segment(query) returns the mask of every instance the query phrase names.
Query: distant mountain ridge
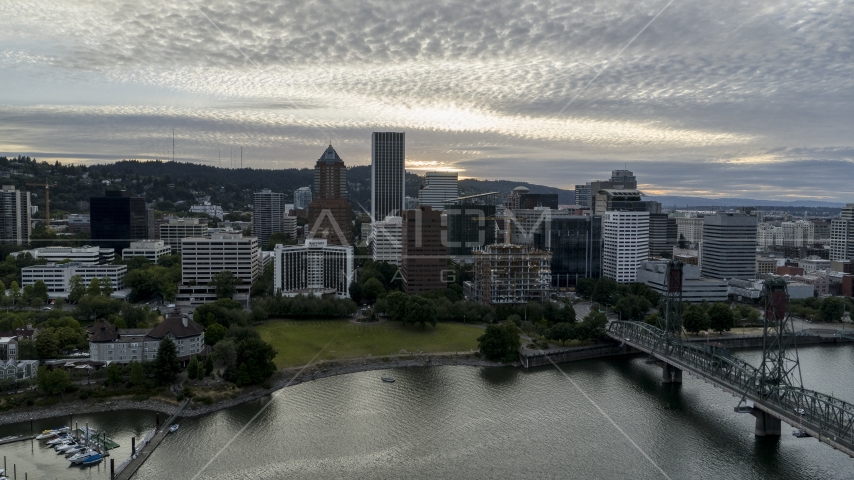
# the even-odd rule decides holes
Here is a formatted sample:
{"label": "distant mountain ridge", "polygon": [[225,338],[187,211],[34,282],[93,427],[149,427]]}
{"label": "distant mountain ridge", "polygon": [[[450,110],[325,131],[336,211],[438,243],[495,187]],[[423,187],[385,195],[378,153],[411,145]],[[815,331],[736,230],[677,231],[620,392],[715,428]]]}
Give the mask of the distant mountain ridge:
{"label": "distant mountain ridge", "polygon": [[645,199],[659,201],[665,208],[686,208],[706,206],[711,207],[737,207],[741,206],[754,207],[811,207],[840,208],[845,206],[845,203],[808,200],[781,201],[775,200],[763,200],[744,198],[710,198],[683,196],[659,196],[649,195]]}

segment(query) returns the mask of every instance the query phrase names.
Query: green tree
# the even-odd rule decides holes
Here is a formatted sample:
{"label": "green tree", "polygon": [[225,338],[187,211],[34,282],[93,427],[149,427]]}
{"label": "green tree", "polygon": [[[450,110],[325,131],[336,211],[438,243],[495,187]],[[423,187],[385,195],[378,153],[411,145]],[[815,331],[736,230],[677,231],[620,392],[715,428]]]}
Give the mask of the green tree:
{"label": "green tree", "polygon": [[237,279],[231,271],[227,270],[224,270],[213,275],[209,283],[210,286],[214,288],[217,298],[232,298],[236,292]]}
{"label": "green tree", "polygon": [[145,378],[144,369],[141,363],[135,361],[131,361],[130,366],[130,383],[136,386],[142,386],[145,382]]}
{"label": "green tree", "polygon": [[59,342],[54,332],[50,330],[41,331],[35,338],[36,348],[40,359],[44,359],[53,358],[57,355],[59,347]]}
{"label": "green tree", "polygon": [[55,395],[63,393],[71,384],[70,376],[65,370],[61,369],[50,370],[45,367],[39,367],[37,377],[37,382],[40,389],[44,392],[51,395]]}
{"label": "green tree", "polygon": [[107,378],[106,380],[107,384],[114,385],[121,383],[123,379],[122,368],[118,363],[114,362],[107,367]]}
{"label": "green tree", "polygon": [[226,336],[227,332],[225,327],[218,323],[211,323],[205,330],[205,342],[207,345],[214,346]]}
{"label": "green tree", "polygon": [[373,304],[377,299],[377,298],[385,293],[385,289],[383,286],[382,282],[375,278],[369,278],[365,283],[363,287],[363,294],[365,299],[368,303]]}
{"label": "green tree", "polygon": [[68,296],[68,300],[73,303],[79,302],[82,297],[86,295],[86,287],[83,280],[82,276],[78,275],[75,275],[70,278],[70,291]]}
{"label": "green tree", "polygon": [[5,284],[1,280],[0,282],[0,304],[5,304],[7,298],[6,293],[6,288]]}
{"label": "green tree", "polygon": [[518,328],[513,322],[505,322],[498,325],[488,325],[484,334],[478,337],[479,351],[487,358],[494,361],[500,361],[511,362],[517,359],[518,355],[518,350],[521,345]]}
{"label": "green tree", "polygon": [[841,298],[835,297],[828,297],[821,301],[820,312],[822,321],[827,322],[831,322],[840,321],[844,313],[845,303]]}
{"label": "green tree", "polygon": [[429,324],[434,327],[437,325],[437,309],[435,303],[422,297],[416,296],[411,296],[406,300],[405,307],[405,311],[402,322],[406,325],[411,325],[418,324],[423,330]]}
{"label": "green tree", "polygon": [[363,298],[363,289],[362,284],[356,281],[350,283],[349,289],[349,293],[350,297],[356,304],[360,304]]}
{"label": "green tree", "polygon": [[595,339],[600,338],[605,336],[605,331],[608,324],[607,317],[602,313],[598,311],[591,311],[583,320],[583,321],[576,325],[576,338],[582,340]]}
{"label": "green tree", "polygon": [[204,368],[204,375],[208,377],[212,373],[214,368],[214,364],[212,355],[208,355],[205,361]]}
{"label": "green tree", "polygon": [[723,333],[725,331],[730,331],[735,325],[735,314],[728,304],[720,302],[711,305],[708,311],[708,315],[711,329],[719,333]]}
{"label": "green tree", "polygon": [[607,306],[611,304],[612,298],[617,291],[618,287],[617,283],[610,279],[602,277],[598,280],[594,289],[592,296],[592,300],[604,306]]}
{"label": "green tree", "polygon": [[100,294],[104,296],[109,298],[112,294],[114,290],[111,279],[106,276],[100,279]]}
{"label": "green tree", "polygon": [[710,321],[707,312],[702,306],[693,304],[683,310],[683,326],[687,331],[695,334],[702,330],[708,330],[710,326]]}
{"label": "green tree", "polygon": [[10,292],[10,296],[12,305],[15,306],[19,303],[22,293],[19,285],[17,281],[12,281],[9,288]]}
{"label": "green tree", "polygon": [[197,378],[199,370],[199,363],[196,357],[193,356],[187,367],[188,378],[192,380]]}
{"label": "green tree", "polygon": [[101,282],[99,278],[91,279],[86,291],[87,296],[96,297],[101,296]]}
{"label": "green tree", "polygon": [[402,321],[406,313],[407,302],[410,297],[404,293],[399,291],[393,291],[386,296],[387,310],[388,315],[395,321]]}
{"label": "green tree", "polygon": [[566,341],[572,340],[576,337],[575,326],[571,323],[562,322],[564,323],[557,323],[547,331],[547,338],[558,341],[564,346]]}
{"label": "green tree", "polygon": [[284,233],[279,232],[271,234],[267,243],[263,248],[263,250],[268,251],[273,251],[277,244],[288,245],[296,245],[296,240],[291,238],[290,236]]}
{"label": "green tree", "polygon": [[41,301],[41,303],[46,303],[48,300],[48,288],[44,281],[38,279],[33,285],[32,294],[34,298]]}
{"label": "green tree", "polygon": [[171,383],[175,378],[177,374],[180,370],[180,366],[177,357],[177,349],[174,342],[168,337],[164,337],[160,343],[157,354],[153,363],[156,377],[160,383],[165,384]]}

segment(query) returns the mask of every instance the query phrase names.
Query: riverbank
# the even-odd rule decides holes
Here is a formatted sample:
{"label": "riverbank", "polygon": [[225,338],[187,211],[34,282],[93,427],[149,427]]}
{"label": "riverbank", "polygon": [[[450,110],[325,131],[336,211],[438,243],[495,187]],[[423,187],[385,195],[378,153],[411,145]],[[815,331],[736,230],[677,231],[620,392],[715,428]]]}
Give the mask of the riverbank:
{"label": "riverbank", "polygon": [[[181,417],[192,417],[204,415],[262,398],[286,387],[297,385],[307,381],[336,376],[368,371],[427,366],[459,366],[496,367],[514,365],[488,361],[472,353],[461,354],[446,353],[425,355],[400,355],[380,358],[367,357],[321,362],[308,366],[292,367],[278,371],[271,380],[269,390],[256,386],[250,387],[236,397],[206,405],[191,405],[183,411]],[[136,401],[129,398],[117,398],[103,401],[77,400],[60,403],[47,407],[36,408],[0,413],[0,425],[27,421],[32,419],[63,418],[74,415],[123,410],[144,410],[171,415],[180,403],[175,399],[157,398]]]}

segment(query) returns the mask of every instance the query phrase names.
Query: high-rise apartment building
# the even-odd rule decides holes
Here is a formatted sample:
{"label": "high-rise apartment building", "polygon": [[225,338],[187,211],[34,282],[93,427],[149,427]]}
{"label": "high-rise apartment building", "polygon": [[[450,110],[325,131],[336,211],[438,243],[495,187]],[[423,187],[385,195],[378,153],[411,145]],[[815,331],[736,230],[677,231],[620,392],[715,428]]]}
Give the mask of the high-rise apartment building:
{"label": "high-rise apartment building", "polygon": [[402,243],[403,232],[402,231],[402,217],[390,216],[381,221],[373,223],[368,241],[368,245],[373,261],[383,261],[400,266],[401,264],[403,248]]}
{"label": "high-rise apartment building", "polygon": [[703,217],[677,217],[676,220],[678,241],[684,237],[685,241],[690,245],[697,245],[702,241],[703,235]]}
{"label": "high-rise apartment building", "polygon": [[854,259],[854,203],[850,203],[843,208],[839,219],[833,219],[831,223],[831,246],[830,259],[834,261],[845,261]]}
{"label": "high-rise apartment building", "polygon": [[111,191],[107,190],[103,197],[90,197],[90,228],[92,241],[95,245],[114,248],[117,254],[129,246],[131,241],[148,239],[153,230],[153,216],[146,207],[145,199],[141,197],[131,197],[129,192],[123,190],[119,191]]}
{"label": "high-rise apartment building", "polygon": [[24,191],[16,190],[14,185],[3,185],[0,191],[0,243],[5,244],[14,244],[21,245],[29,243],[31,231],[31,193]]}
{"label": "high-rise apartment building", "polygon": [[487,305],[514,304],[523,304],[533,301],[542,303],[549,301],[551,289],[551,253],[539,251],[532,246],[503,244],[492,244],[472,253],[474,279],[471,285],[472,299]]}
{"label": "high-rise apartment building", "polygon": [[402,219],[402,252],[401,269],[404,291],[411,295],[446,288],[446,283],[443,273],[448,267],[448,248],[442,243],[442,231],[441,212],[432,210],[429,205],[418,209],[404,211]]}
{"label": "high-rise apartment building", "polygon": [[172,253],[181,253],[182,244],[181,240],[185,238],[199,238],[204,237],[208,227],[207,222],[200,218],[183,218],[171,217],[167,222],[160,225],[160,238],[166,246],[170,246]]}
{"label": "high-rise apartment building", "polygon": [[240,233],[220,233],[211,235],[211,238],[185,238],[181,241],[182,247],[182,282],[179,288],[176,301],[187,304],[198,305],[211,302],[216,300],[215,288],[210,283],[214,275],[225,270],[230,271],[237,279],[235,299],[248,300],[251,286],[261,273],[258,238],[254,237],[245,237]]}
{"label": "high-rise apartment building", "polygon": [[663,213],[650,213],[649,256],[668,256],[673,254],[673,247],[677,246],[678,236],[678,229],[676,219],[668,216],[670,215]]}
{"label": "high-rise apartment building", "polygon": [[347,199],[346,167],[343,161],[334,148],[330,145],[316,162],[314,177],[314,192],[313,199],[308,208],[308,223],[306,231],[306,238],[324,238],[329,245],[349,245],[352,241],[352,206]]}
{"label": "high-rise apartment building", "polygon": [[815,239],[815,226],[812,222],[805,220],[799,220],[792,222],[781,222],[782,236],[783,234],[782,242],[784,246],[802,247],[813,246]]}
{"label": "high-rise apartment building", "polygon": [[535,239],[534,245],[540,250],[551,252],[551,276],[553,288],[567,288],[576,286],[580,278],[600,278],[602,274],[602,218],[593,216],[558,216],[551,219],[547,229],[534,235]]}
{"label": "high-rise apartment building", "polygon": [[295,190],[294,195],[294,199],[293,208],[299,210],[307,210],[309,205],[313,199],[313,195],[310,187],[302,187]]}
{"label": "high-rise apartment building", "polygon": [[756,242],[758,220],[756,216],[729,212],[704,217],[703,232],[703,239],[700,249],[700,262],[702,276],[707,278],[746,279],[753,278],[755,273]]}
{"label": "high-rise apartment building", "polygon": [[424,187],[419,191],[418,198],[419,206],[429,206],[434,210],[442,210],[447,202],[452,201],[459,196],[458,177],[458,172],[427,172]]}
{"label": "high-rise apartment building", "polygon": [[638,268],[641,262],[647,260],[649,253],[649,212],[605,212],[603,216],[603,276],[610,278],[620,283],[631,283],[636,281]]}
{"label": "high-rise apartment building", "polygon": [[269,189],[264,189],[260,192],[255,192],[253,196],[253,220],[252,235],[258,238],[259,245],[266,246],[271,236],[275,233],[283,233],[283,218],[286,214],[285,207],[285,195],[282,193],[273,192]]}
{"label": "high-rise apartment building", "polygon": [[354,259],[353,246],[330,246],[325,239],[307,239],[303,245],[289,246],[277,245],[274,252],[275,261],[274,290],[288,296],[303,294],[320,296],[330,294],[342,298],[349,298],[349,285],[353,281]]}
{"label": "high-rise apartment building", "polygon": [[380,221],[388,216],[400,215],[404,207],[405,185],[405,134],[401,132],[372,132],[372,153],[371,176],[372,187],[371,208],[371,217],[374,222]]}

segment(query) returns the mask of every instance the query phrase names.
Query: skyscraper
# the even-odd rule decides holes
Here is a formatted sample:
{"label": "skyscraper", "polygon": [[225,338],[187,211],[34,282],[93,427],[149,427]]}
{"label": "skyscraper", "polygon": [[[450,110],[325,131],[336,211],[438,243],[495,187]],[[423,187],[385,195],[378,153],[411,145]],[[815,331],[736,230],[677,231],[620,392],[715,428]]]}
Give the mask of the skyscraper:
{"label": "skyscraper", "polygon": [[424,186],[419,192],[419,206],[429,206],[434,210],[443,210],[444,204],[455,199],[459,196],[458,179],[458,172],[427,172]]}
{"label": "skyscraper", "polygon": [[554,216],[544,232],[534,234],[534,245],[541,250],[551,252],[551,271],[552,287],[563,288],[576,286],[579,279],[584,278],[600,278],[602,273],[602,216]]}
{"label": "skyscraper", "polygon": [[129,247],[131,241],[147,239],[152,230],[149,226],[149,221],[153,221],[153,217],[148,215],[144,197],[131,197],[129,192],[123,190],[119,191],[111,191],[107,190],[103,197],[90,197],[90,227],[92,243],[99,246],[115,248],[115,254],[120,254],[123,249]]}
{"label": "skyscraper", "polygon": [[334,148],[330,145],[316,162],[314,176],[314,192],[313,199],[308,207],[308,226],[306,236],[310,238],[324,238],[329,245],[349,245],[352,239],[352,206],[347,199],[346,167],[343,161]]}
{"label": "skyscraper", "polygon": [[831,246],[830,259],[836,261],[846,261],[854,258],[854,203],[849,203],[842,209],[840,218],[831,220]]}
{"label": "skyscraper", "polygon": [[283,193],[279,193],[273,192],[269,189],[264,189],[260,192],[253,193],[253,221],[252,234],[258,238],[258,243],[260,247],[266,246],[272,234],[284,232],[283,219],[285,212],[285,197]]}
{"label": "skyscraper", "polygon": [[443,270],[447,269],[448,255],[448,248],[442,242],[441,211],[434,211],[429,205],[415,210],[407,210],[403,212],[402,223],[402,256],[401,273],[403,277],[403,286],[406,293],[412,295],[435,290],[444,289],[446,285],[443,275]]}
{"label": "skyscraper", "polygon": [[[607,189],[612,190],[637,190],[637,182],[633,172],[626,170],[613,170],[611,178],[607,181],[598,180],[589,183],[589,192],[590,200],[584,205],[596,211],[596,196],[599,191]],[[577,204],[580,201],[576,199]]]}
{"label": "skyscraper", "polygon": [[677,246],[678,236],[678,231],[676,218],[670,218],[668,214],[664,213],[650,213],[649,242],[649,256],[660,256],[664,254],[672,255],[673,247]]}
{"label": "skyscraper", "polygon": [[313,199],[313,195],[310,187],[302,187],[295,190],[294,195],[294,208],[298,210],[306,210]]}
{"label": "skyscraper", "polygon": [[31,223],[30,219],[31,207],[31,197],[29,192],[16,190],[14,185],[4,185],[0,191],[0,243],[7,244],[16,244],[20,245],[29,243],[31,231]]}
{"label": "skyscraper", "polygon": [[649,212],[619,211],[604,212],[603,219],[604,242],[603,265],[603,276],[610,278],[620,283],[631,283],[636,281],[638,268],[642,261],[647,260],[649,249]]}
{"label": "skyscraper", "polygon": [[386,216],[399,215],[404,208],[405,184],[405,134],[401,132],[372,132],[372,154],[371,177],[372,184],[371,217],[373,222],[382,221]]}
{"label": "skyscraper", "polygon": [[756,216],[729,212],[704,217],[703,232],[703,239],[700,250],[701,273],[703,277],[712,278],[739,278],[746,279],[753,278],[755,273],[757,228],[758,220]]}

